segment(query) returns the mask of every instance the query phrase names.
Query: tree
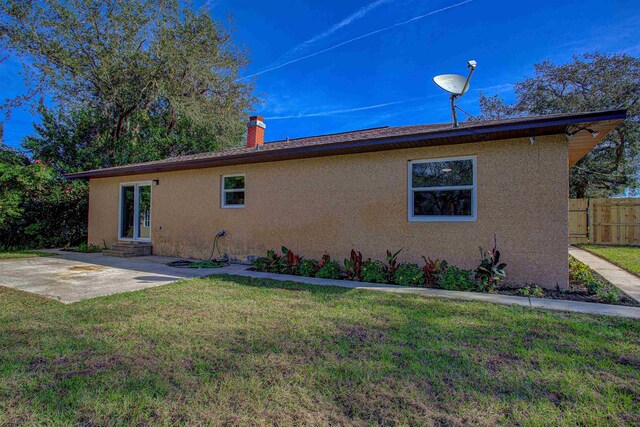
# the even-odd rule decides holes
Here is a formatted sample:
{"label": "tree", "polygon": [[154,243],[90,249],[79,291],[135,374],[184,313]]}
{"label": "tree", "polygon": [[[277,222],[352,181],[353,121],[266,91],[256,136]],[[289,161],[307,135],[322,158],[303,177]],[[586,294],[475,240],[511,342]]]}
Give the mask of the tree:
{"label": "tree", "polygon": [[7,148],[0,148],[0,222],[0,249],[7,248],[40,247],[52,246],[59,247],[81,242],[86,238],[87,186],[85,182],[78,181],[70,182],[63,179],[52,169],[38,161],[33,161],[23,153]]}
{"label": "tree", "polygon": [[571,62],[559,66],[547,61],[535,65],[535,75],[515,84],[516,103],[508,105],[499,96],[480,96],[481,119],[495,119],[525,115],[536,115],[603,110],[625,108],[629,110],[627,120],[619,126],[570,170],[570,192],[572,197],[605,197],[621,194],[626,188],[637,188],[640,170],[640,59],[624,54],[604,54],[597,52],[574,57]]}
{"label": "tree", "polygon": [[98,168],[111,163],[99,149],[105,130],[105,126],[97,115],[88,110],[73,111],[69,113],[40,107],[41,123],[34,123],[35,133],[24,138],[21,145],[30,153],[32,158],[40,161],[52,167],[60,174],[76,172],[83,170]]}
{"label": "tree", "polygon": [[[2,106],[6,111],[24,103],[40,108],[40,97],[45,96],[53,102],[54,108],[73,122],[74,116],[89,111],[100,124],[102,132],[96,140],[117,164],[122,162],[115,154],[128,151],[122,145],[135,145],[137,154],[125,157],[146,160],[151,156],[185,154],[204,149],[208,151],[238,145],[244,132],[245,111],[255,102],[252,85],[238,80],[239,70],[248,64],[246,53],[233,44],[230,31],[203,11],[197,12],[175,0],[39,0],[8,0],[0,4],[0,39],[8,51],[22,58],[28,91],[16,98],[6,100]],[[176,138],[180,150],[155,149],[154,144]],[[203,137],[207,143],[204,147],[184,144],[184,138]]]}

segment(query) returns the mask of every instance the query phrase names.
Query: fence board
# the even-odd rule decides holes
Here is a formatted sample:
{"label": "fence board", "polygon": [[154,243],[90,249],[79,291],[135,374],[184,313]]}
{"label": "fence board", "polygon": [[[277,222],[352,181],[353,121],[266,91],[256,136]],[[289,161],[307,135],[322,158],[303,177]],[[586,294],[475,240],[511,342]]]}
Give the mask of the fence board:
{"label": "fence board", "polygon": [[640,198],[622,198],[616,199],[597,198],[593,199],[570,199],[568,204],[569,210],[569,230],[570,244],[591,242],[595,243],[625,245],[640,245]]}

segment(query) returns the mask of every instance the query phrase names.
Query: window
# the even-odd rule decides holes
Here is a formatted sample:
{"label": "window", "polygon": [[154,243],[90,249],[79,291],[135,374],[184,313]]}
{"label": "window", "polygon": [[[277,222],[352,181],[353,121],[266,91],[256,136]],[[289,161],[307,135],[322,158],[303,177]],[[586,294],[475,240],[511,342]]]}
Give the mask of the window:
{"label": "window", "polygon": [[222,208],[240,208],[244,207],[245,195],[245,175],[227,175],[222,177]]}
{"label": "window", "polygon": [[475,157],[412,161],[409,163],[409,221],[474,221],[476,217]]}

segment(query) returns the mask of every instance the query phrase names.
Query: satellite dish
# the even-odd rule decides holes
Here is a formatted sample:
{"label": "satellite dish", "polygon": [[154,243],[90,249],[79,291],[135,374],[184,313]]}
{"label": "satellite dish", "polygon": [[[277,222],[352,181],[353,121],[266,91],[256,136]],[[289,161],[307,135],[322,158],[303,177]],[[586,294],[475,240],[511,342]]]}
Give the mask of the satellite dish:
{"label": "satellite dish", "polygon": [[469,87],[467,83],[467,78],[459,75],[453,74],[442,74],[444,75],[439,75],[433,78],[434,83],[444,90],[454,95],[464,95],[468,91]]}
{"label": "satellite dish", "polygon": [[455,105],[455,100],[459,97],[463,96],[469,89],[469,82],[472,75],[476,68],[477,64],[475,60],[469,60],[467,66],[470,70],[468,77],[466,78],[462,76],[454,74],[446,74],[435,76],[433,79],[434,83],[442,89],[451,94],[450,98],[452,114],[453,127],[458,127],[458,122],[456,114],[456,108],[457,108],[464,112],[464,111]]}

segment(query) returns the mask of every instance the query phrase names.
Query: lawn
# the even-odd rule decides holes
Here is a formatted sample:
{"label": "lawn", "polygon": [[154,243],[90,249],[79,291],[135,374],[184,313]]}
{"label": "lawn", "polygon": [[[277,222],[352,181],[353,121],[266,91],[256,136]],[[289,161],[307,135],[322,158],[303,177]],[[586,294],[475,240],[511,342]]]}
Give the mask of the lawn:
{"label": "lawn", "polygon": [[640,321],[559,313],[475,302],[467,302],[245,278],[222,276],[216,278],[188,280],[139,292],[110,296],[68,305],[0,287],[0,424],[26,424],[139,425],[143,424],[308,425],[559,425],[638,425],[640,421]]}
{"label": "lawn", "polygon": [[579,247],[595,254],[609,261],[630,272],[640,276],[640,247],[636,246],[615,246],[593,245],[579,245]]}
{"label": "lawn", "polygon": [[0,260],[13,259],[27,258],[32,257],[39,257],[52,256],[56,254],[53,254],[44,252],[27,250],[20,251],[0,251]]}

